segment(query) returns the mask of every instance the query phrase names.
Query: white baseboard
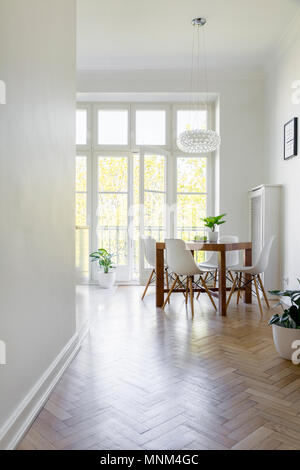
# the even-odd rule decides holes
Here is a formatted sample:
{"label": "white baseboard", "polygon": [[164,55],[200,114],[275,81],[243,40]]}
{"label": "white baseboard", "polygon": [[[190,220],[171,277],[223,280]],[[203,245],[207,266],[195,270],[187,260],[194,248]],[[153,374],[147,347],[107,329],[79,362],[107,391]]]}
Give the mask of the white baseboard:
{"label": "white baseboard", "polygon": [[80,349],[83,339],[89,330],[85,330],[84,334],[78,335],[78,332],[74,335],[55,359],[36,384],[32,388],[0,430],[0,450],[14,450],[44,405],[53,389],[54,388],[64,372]]}

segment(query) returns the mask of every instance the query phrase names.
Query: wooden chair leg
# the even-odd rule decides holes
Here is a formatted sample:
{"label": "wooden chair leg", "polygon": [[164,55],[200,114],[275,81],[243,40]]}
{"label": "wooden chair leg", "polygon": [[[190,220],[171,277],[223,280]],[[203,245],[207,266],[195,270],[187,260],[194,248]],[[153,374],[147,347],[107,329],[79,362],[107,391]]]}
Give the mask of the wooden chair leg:
{"label": "wooden chair leg", "polygon": [[217,280],[218,271],[216,268],[214,275],[214,288],[216,288]]}
{"label": "wooden chair leg", "polygon": [[230,270],[229,269],[228,273],[232,281],[233,283],[234,281],[234,279],[232,274]]}
{"label": "wooden chair leg", "polygon": [[[188,300],[189,291],[188,289],[188,285],[187,283],[186,289],[187,290],[183,291],[183,295],[185,299],[186,304]],[[181,287],[184,287],[183,281],[181,284]]]}
{"label": "wooden chair leg", "polygon": [[153,269],[150,275],[147,283],[143,294],[141,300],[143,300],[145,296],[149,286],[152,280],[153,276],[155,272],[155,269]]}
{"label": "wooden chair leg", "polygon": [[259,291],[257,283],[256,276],[253,276],[255,288],[258,302],[261,315],[262,317],[263,315],[263,311],[260,298]]}
{"label": "wooden chair leg", "polygon": [[200,276],[201,282],[205,290],[209,297],[211,302],[213,305],[216,311],[217,309],[217,308],[213,299],[203,278],[201,277]]}
{"label": "wooden chair leg", "polygon": [[268,309],[270,309],[270,305],[264,288],[260,275],[259,274],[257,275],[259,283],[263,293],[264,299]]}
{"label": "wooden chair leg", "polygon": [[235,288],[238,278],[238,273],[233,281],[232,289],[231,290],[227,301],[226,308],[227,309],[230,303],[231,298],[235,290]]}
{"label": "wooden chair leg", "polygon": [[189,278],[187,278],[186,285],[185,300],[186,306],[188,302],[189,292]]}
{"label": "wooden chair leg", "polygon": [[190,293],[190,299],[191,307],[192,317],[194,317],[194,301],[193,286],[193,282],[192,277],[187,278],[189,279]]}
{"label": "wooden chair leg", "polygon": [[[168,273],[168,269],[165,269],[166,284],[167,289],[169,290],[169,282]],[[168,302],[170,303],[170,298]]]}
{"label": "wooden chair leg", "polygon": [[240,294],[241,285],[242,281],[242,273],[240,273],[239,276],[238,288],[237,301],[237,305],[239,304]]}
{"label": "wooden chair leg", "polygon": [[172,285],[170,290],[167,295],[167,297],[163,304],[162,309],[164,309],[172,293],[175,288],[176,285],[178,281],[178,275],[176,275],[176,277]]}

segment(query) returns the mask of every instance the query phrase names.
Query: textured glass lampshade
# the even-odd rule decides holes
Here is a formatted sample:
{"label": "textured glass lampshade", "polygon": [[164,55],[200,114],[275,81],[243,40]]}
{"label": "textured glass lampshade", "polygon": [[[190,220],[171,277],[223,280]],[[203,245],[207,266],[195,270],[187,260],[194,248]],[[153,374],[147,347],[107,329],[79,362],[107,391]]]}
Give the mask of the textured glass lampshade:
{"label": "textured glass lampshade", "polygon": [[214,151],[220,146],[221,140],[219,135],[215,131],[211,130],[206,130],[194,129],[192,130],[187,130],[180,134],[177,141],[177,145],[180,150],[186,153],[206,153]]}

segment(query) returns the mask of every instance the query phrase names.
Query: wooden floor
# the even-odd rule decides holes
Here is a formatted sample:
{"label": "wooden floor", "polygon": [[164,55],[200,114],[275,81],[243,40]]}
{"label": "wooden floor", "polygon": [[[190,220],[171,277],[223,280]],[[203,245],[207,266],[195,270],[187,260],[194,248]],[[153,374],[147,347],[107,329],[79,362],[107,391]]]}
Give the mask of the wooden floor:
{"label": "wooden floor", "polygon": [[143,290],[139,287],[119,287],[114,296],[97,288],[81,287],[81,302],[91,314],[91,331],[78,355],[52,394],[48,402],[19,446],[20,449],[100,449],[104,450],[123,449],[191,449],[300,449],[300,367],[279,358],[273,345],[271,328],[266,324],[271,312],[266,311],[264,318],[260,321],[257,305],[242,305],[237,309],[233,301],[226,318],[217,316],[204,293],[196,303],[194,321],[186,310],[182,294],[175,294],[165,312],[155,308],[154,291],[150,289],[144,301],[139,300]]}

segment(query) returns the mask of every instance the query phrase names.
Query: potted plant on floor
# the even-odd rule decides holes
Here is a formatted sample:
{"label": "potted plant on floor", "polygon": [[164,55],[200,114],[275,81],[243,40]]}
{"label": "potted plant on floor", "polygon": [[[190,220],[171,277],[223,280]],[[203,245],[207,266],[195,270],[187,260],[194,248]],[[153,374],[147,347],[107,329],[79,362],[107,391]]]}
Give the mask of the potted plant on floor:
{"label": "potted plant on floor", "polygon": [[102,248],[97,251],[90,254],[91,262],[98,262],[99,266],[103,269],[98,272],[98,280],[99,286],[107,289],[111,288],[115,284],[116,274],[113,270],[115,267],[112,262],[113,255],[109,253],[104,249]]}
{"label": "potted plant on floor", "polygon": [[221,215],[213,217],[207,217],[203,219],[205,227],[209,228],[211,230],[208,232],[208,236],[209,242],[217,242],[218,240],[218,232],[216,232],[216,227],[226,222],[225,220],[221,220],[227,215],[225,214],[221,214]]}
{"label": "potted plant on floor", "polygon": [[[281,315],[277,314],[273,315],[269,322],[273,330],[273,336],[275,347],[280,356],[291,361],[296,348],[299,348],[300,344],[300,290],[285,290],[283,291],[275,290],[270,292],[270,294],[282,297],[289,297],[291,304],[288,308],[280,301],[277,305],[282,305],[283,312]],[[300,283],[299,278],[298,281]]]}

